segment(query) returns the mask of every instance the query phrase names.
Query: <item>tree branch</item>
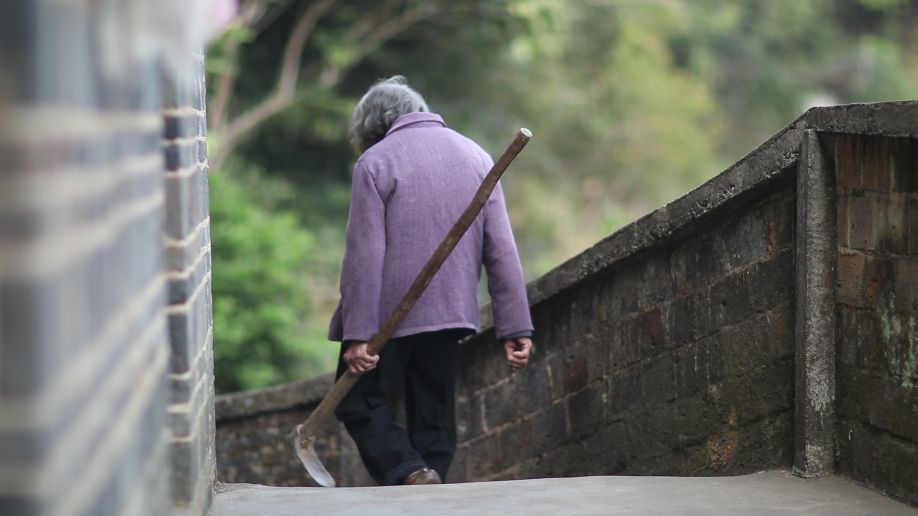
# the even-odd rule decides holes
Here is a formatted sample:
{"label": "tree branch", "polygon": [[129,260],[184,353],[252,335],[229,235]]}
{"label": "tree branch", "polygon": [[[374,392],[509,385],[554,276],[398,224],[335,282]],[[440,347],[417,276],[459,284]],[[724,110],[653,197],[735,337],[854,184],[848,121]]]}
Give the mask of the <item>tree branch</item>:
{"label": "tree branch", "polygon": [[381,24],[376,25],[376,29],[367,34],[359,44],[351,59],[346,64],[335,66],[329,65],[323,68],[319,76],[319,85],[326,88],[330,88],[338,84],[345,74],[357,63],[368,55],[376,50],[383,44],[415,24],[436,14],[439,10],[426,6],[418,6],[409,9]]}
{"label": "tree branch", "polygon": [[[236,70],[229,66],[220,72],[217,79],[216,94],[215,99],[210,109],[209,114],[212,127],[219,128],[224,126],[226,118],[226,110],[233,95],[236,76]],[[235,64],[237,58],[240,41],[234,40],[227,43],[224,59],[231,61]]]}
{"label": "tree branch", "polygon": [[211,159],[212,168],[218,168],[235,145],[239,137],[286,107],[293,101],[300,70],[300,63],[307,39],[318,21],[332,6],[338,0],[320,0],[312,4],[299,18],[286,44],[276,85],[272,93],[241,115],[228,122],[218,141],[218,146]]}
{"label": "tree branch", "polygon": [[[229,121],[217,139],[218,145],[210,160],[213,168],[219,168],[241,136],[297,101],[296,90],[298,79],[305,69],[301,64],[302,54],[307,40],[319,19],[329,10],[336,0],[320,0],[310,5],[297,22],[286,44],[275,89],[271,94],[241,115]],[[385,16],[390,15],[402,4],[402,0],[387,0],[382,7],[353,26],[347,34],[358,37],[357,49],[347,63],[339,65],[327,64],[319,69],[318,86],[329,89],[335,87],[351,68],[386,42],[416,23],[437,13],[438,9],[427,6],[418,6],[408,9],[386,20]]]}
{"label": "tree branch", "polygon": [[[242,42],[238,37],[227,42],[223,59],[230,64],[218,73],[215,99],[209,109],[210,122],[212,127],[219,128],[224,126],[227,116],[227,109],[234,93],[236,75],[238,71],[235,67],[239,48]],[[263,19],[267,8],[267,0],[250,0],[242,3],[239,14],[235,22],[244,27],[252,28],[257,23]]]}
{"label": "tree branch", "polygon": [[319,0],[310,5],[297,22],[286,44],[282,60],[281,67],[277,83],[277,94],[292,97],[295,90],[301,67],[302,54],[307,40],[318,21],[337,0]]}

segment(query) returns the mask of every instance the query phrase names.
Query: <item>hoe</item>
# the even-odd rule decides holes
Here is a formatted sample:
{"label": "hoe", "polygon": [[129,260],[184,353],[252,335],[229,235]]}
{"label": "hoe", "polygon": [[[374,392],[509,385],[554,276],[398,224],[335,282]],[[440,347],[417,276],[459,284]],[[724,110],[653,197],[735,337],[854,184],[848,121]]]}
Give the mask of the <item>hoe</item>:
{"label": "hoe", "polygon": [[[468,206],[449,231],[433,254],[418,274],[407,292],[380,329],[370,340],[367,347],[367,354],[377,355],[400,325],[486,203],[501,176],[510,164],[530,140],[532,132],[522,127],[512,142],[491,169]],[[359,379],[359,375],[346,371],[336,382],[309,417],[290,434],[296,453],[311,478],[323,487],[335,487],[335,480],[320,461],[314,446],[319,431],[341,401]]]}

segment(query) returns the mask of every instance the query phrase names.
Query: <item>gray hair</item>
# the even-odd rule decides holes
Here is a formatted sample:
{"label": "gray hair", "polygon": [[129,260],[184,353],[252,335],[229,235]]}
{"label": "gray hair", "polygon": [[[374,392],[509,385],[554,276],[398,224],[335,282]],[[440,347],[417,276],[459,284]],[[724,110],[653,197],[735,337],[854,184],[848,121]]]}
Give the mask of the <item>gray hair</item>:
{"label": "gray hair", "polygon": [[353,147],[358,153],[362,153],[383,139],[395,120],[405,114],[415,112],[425,112],[429,111],[427,104],[421,95],[416,91],[408,86],[405,77],[398,75],[380,81],[373,85],[361,99],[355,108],[352,115],[348,133],[350,142]]}

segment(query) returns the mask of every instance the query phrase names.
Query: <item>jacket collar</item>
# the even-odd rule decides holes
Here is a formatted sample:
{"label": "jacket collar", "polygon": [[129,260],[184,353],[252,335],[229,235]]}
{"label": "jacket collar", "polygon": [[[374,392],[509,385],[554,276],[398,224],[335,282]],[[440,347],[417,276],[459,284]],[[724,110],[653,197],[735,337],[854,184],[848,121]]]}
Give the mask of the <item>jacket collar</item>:
{"label": "jacket collar", "polygon": [[412,127],[448,127],[440,115],[428,112],[413,112],[401,116],[394,122],[386,134],[387,136],[393,132],[403,128]]}

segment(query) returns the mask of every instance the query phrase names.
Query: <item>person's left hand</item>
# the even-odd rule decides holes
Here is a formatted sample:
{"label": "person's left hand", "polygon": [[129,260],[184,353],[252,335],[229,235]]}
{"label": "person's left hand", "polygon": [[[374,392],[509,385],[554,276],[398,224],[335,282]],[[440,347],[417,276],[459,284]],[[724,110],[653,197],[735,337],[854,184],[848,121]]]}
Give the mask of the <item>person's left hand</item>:
{"label": "person's left hand", "polygon": [[503,341],[505,348],[508,364],[514,368],[521,368],[526,366],[533,351],[534,347],[532,340],[526,336],[521,338],[509,339]]}

